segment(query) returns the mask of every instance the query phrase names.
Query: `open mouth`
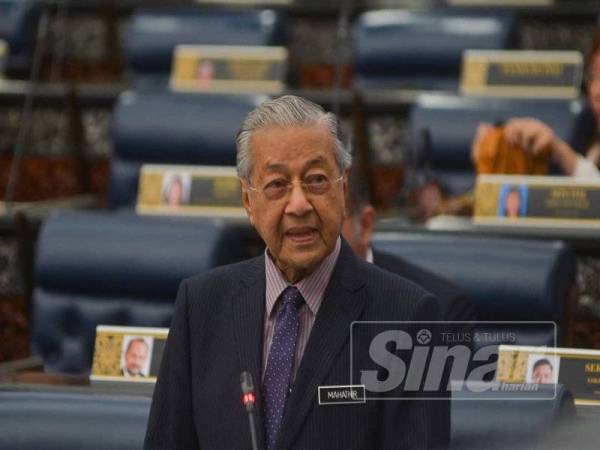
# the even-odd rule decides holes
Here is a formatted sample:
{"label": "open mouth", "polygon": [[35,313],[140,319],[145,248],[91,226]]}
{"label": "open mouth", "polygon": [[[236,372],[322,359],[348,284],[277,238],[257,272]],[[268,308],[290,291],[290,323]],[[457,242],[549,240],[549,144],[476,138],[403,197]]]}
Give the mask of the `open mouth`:
{"label": "open mouth", "polygon": [[316,229],[309,227],[294,227],[289,229],[285,232],[285,236],[293,242],[297,244],[306,244],[311,243],[316,239],[318,234]]}

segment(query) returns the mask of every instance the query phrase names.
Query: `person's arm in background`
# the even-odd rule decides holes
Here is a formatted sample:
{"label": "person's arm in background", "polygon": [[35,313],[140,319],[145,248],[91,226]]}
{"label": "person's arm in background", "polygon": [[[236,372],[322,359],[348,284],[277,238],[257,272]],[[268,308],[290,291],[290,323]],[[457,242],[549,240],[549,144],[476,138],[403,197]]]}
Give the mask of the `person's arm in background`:
{"label": "person's arm in background", "polygon": [[[553,160],[567,176],[599,176],[600,173],[593,162],[580,155],[558,136],[554,132],[551,128],[544,123],[534,118],[514,118],[507,121],[504,127],[504,135],[510,144],[535,155],[549,148]],[[478,129],[473,143],[472,152],[473,161],[475,160],[478,143],[486,133],[490,124],[481,124]]]}

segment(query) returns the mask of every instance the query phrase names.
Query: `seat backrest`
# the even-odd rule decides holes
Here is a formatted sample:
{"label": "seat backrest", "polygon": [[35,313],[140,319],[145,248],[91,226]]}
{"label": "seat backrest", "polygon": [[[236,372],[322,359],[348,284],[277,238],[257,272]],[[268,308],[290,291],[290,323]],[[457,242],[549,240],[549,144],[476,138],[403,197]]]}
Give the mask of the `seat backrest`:
{"label": "seat backrest", "polygon": [[236,166],[235,136],[245,116],[266,98],[262,96],[238,96],[172,93],[168,92],[128,92],[120,95],[114,110],[112,128],[114,154],[111,166],[109,204],[114,208],[134,206],[136,201],[140,166],[145,163]]}
{"label": "seat backrest", "polygon": [[[574,284],[577,264],[575,255],[568,245],[560,241],[537,241],[483,237],[469,237],[452,234],[433,235],[429,233],[393,232],[375,234],[374,247],[406,259],[455,283],[467,296],[477,308],[479,321],[555,321],[560,328],[564,321],[565,307],[571,288]],[[536,344],[532,341],[518,343],[523,345]]]}
{"label": "seat backrest", "polygon": [[129,450],[142,449],[151,401],[150,397],[117,395],[103,395],[88,393],[29,391],[10,391],[0,391],[0,450]]}
{"label": "seat backrest", "polygon": [[126,212],[114,213],[70,212],[51,216],[44,224],[38,240],[32,308],[32,351],[43,358],[47,370],[78,373],[88,371],[91,366],[96,325],[114,325],[168,327],[179,283],[185,278],[204,272],[215,266],[248,258],[254,250],[247,250],[251,244],[248,232],[212,219],[197,219],[141,217]]}
{"label": "seat backrest", "polygon": [[26,69],[35,43],[36,31],[40,10],[38,2],[27,0],[0,0],[0,39],[6,41],[9,47],[8,51],[9,55],[6,66],[7,71]]}
{"label": "seat backrest", "polygon": [[140,77],[162,79],[168,78],[171,68],[173,50],[177,44],[214,45],[257,45],[264,46],[281,44],[284,40],[284,18],[281,13],[270,10],[208,10],[182,7],[184,8],[141,9],[133,13],[125,37],[125,56],[128,67],[132,70],[136,78]]}
{"label": "seat backrest", "polygon": [[[561,385],[556,386],[556,395],[553,399],[554,385],[538,385],[538,389],[517,393],[513,391],[483,392],[480,400],[470,392],[467,397],[463,392],[453,393],[451,404],[451,436],[450,449],[472,450],[485,448],[490,449],[530,448],[527,444],[539,439],[558,426],[575,417],[575,409],[572,395]],[[469,398],[460,400],[461,397]]]}
{"label": "seat backrest", "polygon": [[354,66],[359,87],[390,88],[408,87],[424,89],[432,89],[455,90],[458,85],[463,49],[507,49],[515,46],[517,41],[515,17],[509,13],[486,13],[442,10],[422,12],[401,10],[382,10],[364,13],[357,19],[353,33]]}
{"label": "seat backrest", "polygon": [[[484,122],[494,124],[503,122],[513,117],[533,117],[545,122],[565,141],[575,144],[578,137],[581,122],[585,120],[585,103],[580,100],[529,100],[468,98],[450,95],[422,95],[413,107],[410,119],[410,147],[413,158],[421,165],[428,160],[434,175],[438,178],[449,193],[463,193],[472,187],[475,177],[470,155],[472,142],[479,123]],[[424,134],[429,133],[429,150],[425,148]]]}

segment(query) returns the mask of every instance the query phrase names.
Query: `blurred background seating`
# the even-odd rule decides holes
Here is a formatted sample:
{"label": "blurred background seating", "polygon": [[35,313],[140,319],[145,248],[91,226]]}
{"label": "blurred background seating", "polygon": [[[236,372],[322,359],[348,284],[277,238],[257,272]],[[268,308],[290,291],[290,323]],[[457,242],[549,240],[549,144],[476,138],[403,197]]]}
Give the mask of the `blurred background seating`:
{"label": "blurred background seating", "polygon": [[[95,394],[75,392],[41,392],[19,390],[0,392],[0,450],[13,450],[15,442],[19,444],[19,450],[133,450],[142,448],[145,429],[150,407],[150,398],[123,395]],[[452,401],[452,433],[450,449],[474,449],[507,450],[511,448],[523,448],[543,439],[546,429],[560,430],[571,424],[574,417],[573,397],[559,384],[555,400],[540,401],[540,393],[527,394],[528,399],[515,399],[514,393],[496,393],[494,401],[476,400]],[[592,432],[580,434],[580,439],[591,442]]]}
{"label": "blurred background seating", "polygon": [[285,22],[282,14],[272,10],[200,10],[196,8],[172,8],[151,9],[145,8],[137,10],[131,16],[125,38],[124,52],[128,69],[132,72],[134,83],[138,89],[145,87],[149,89],[166,88],[171,70],[173,51],[178,44],[207,45],[252,45],[257,46],[280,45],[285,44]]}
{"label": "blurred background seating", "polygon": [[2,0],[0,3],[0,39],[7,42],[9,49],[9,56],[6,63],[5,72],[13,76],[20,77],[27,76],[27,70],[30,65],[35,45],[37,32],[37,27],[40,11],[40,6],[37,1],[29,0]]}
{"label": "blurred background seating", "polygon": [[134,208],[137,198],[139,170],[144,163],[234,166],[236,153],[234,137],[243,118],[266,97],[262,96],[233,96],[162,92],[129,92],[121,95],[115,107],[113,118],[112,131],[114,147],[114,156],[111,163],[109,205],[114,208],[125,207]]}
{"label": "blurred background seating", "polygon": [[453,195],[465,193],[474,187],[475,175],[471,158],[471,145],[479,123],[500,124],[513,117],[531,117],[548,123],[562,139],[574,145],[581,134],[579,131],[587,119],[585,102],[581,100],[539,100],[466,98],[461,96],[428,94],[420,97],[412,108],[410,119],[410,135],[411,149],[418,175],[424,176],[424,170],[430,171],[427,175],[439,181],[446,193]]}
{"label": "blurred background seating", "polygon": [[130,326],[169,327],[173,302],[181,280],[207,271],[216,266],[239,261],[255,255],[262,250],[259,241],[248,227],[225,223],[216,219],[200,219],[140,217],[131,212],[124,211],[119,213],[93,212],[67,212],[51,216],[43,225],[38,242],[32,305],[33,319],[31,329],[32,352],[43,359],[46,370],[54,372],[88,373],[91,367],[96,326],[101,324]]}
{"label": "blurred background seating", "polygon": [[[558,325],[558,346],[566,346],[570,329],[569,316],[572,312],[577,262],[574,252],[562,242],[537,242],[515,239],[503,239],[487,237],[480,238],[426,233],[399,233],[378,233],[373,241],[375,247],[404,258],[453,282],[462,290],[476,307],[478,320],[485,321],[551,321]],[[517,345],[555,345],[553,333],[546,334],[533,326],[528,334],[526,324],[518,335],[528,339],[513,343]],[[499,331],[506,331],[510,326],[501,324]]]}
{"label": "blurred background seating", "polygon": [[484,13],[480,12],[442,11],[417,12],[396,10],[382,10],[362,14],[356,21],[353,38],[354,67],[358,86],[365,88],[405,88],[454,91],[458,89],[463,51],[467,49],[494,49],[498,50],[515,48],[518,42],[518,30],[514,15],[507,12]]}

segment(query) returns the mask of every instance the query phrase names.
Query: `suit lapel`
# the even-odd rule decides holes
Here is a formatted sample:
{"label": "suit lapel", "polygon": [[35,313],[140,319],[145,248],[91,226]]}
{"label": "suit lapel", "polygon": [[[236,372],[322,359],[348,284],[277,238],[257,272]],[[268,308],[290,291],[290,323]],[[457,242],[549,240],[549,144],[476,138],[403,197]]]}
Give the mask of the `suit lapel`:
{"label": "suit lapel", "polygon": [[240,372],[247,371],[252,374],[258,406],[255,413],[259,447],[264,448],[264,434],[261,401],[261,366],[264,326],[265,302],[265,269],[264,256],[251,260],[250,266],[243,276],[240,281],[238,295],[231,299],[233,315],[233,324],[240,364]]}
{"label": "suit lapel", "polygon": [[342,239],[342,246],[338,260],[310,335],[296,378],[291,395],[287,400],[286,409],[276,448],[288,448],[301,428],[302,424],[315,400],[317,389],[329,372],[336,356],[349,338],[350,326],[353,321],[357,320],[364,306],[364,299],[358,291],[364,283],[361,271],[356,269],[357,261],[352,250],[346,242]]}

